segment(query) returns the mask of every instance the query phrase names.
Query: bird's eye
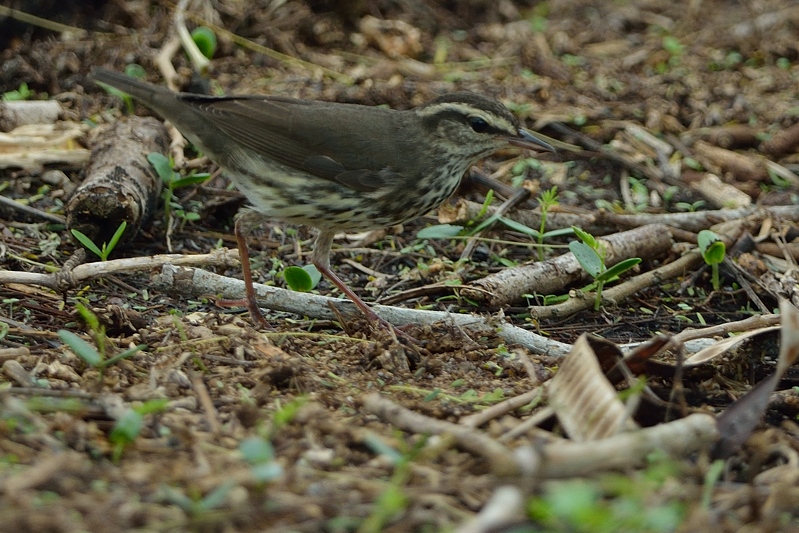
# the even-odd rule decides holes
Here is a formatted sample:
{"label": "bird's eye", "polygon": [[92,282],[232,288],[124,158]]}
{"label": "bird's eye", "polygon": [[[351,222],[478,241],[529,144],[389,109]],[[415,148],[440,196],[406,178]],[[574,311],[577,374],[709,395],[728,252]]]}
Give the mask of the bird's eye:
{"label": "bird's eye", "polygon": [[487,122],[483,118],[477,117],[469,117],[468,122],[470,126],[475,132],[480,133],[486,132],[489,126]]}

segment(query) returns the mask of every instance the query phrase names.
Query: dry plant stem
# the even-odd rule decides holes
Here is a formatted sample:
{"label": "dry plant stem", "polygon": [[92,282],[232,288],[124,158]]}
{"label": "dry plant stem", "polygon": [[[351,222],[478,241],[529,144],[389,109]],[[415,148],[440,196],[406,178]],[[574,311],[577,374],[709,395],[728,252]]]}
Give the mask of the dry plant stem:
{"label": "dry plant stem", "polygon": [[88,129],[86,125],[72,122],[62,122],[58,124],[33,124],[22,126],[8,133],[0,132],[0,145],[4,146],[0,154],[0,169],[9,168],[20,168],[28,170],[41,171],[44,165],[58,163],[60,169],[64,170],[68,168],[81,168],[89,158],[90,154],[89,150],[78,148],[77,140],[84,135]]}
{"label": "dry plant stem", "polygon": [[736,208],[744,208],[749,207],[752,203],[752,199],[749,195],[735,187],[734,185],[723,182],[719,176],[711,173],[704,173],[702,178],[689,184],[698,194],[708,201],[711,206],[717,208],[727,207]]}
{"label": "dry plant stem", "polygon": [[721,324],[699,329],[687,329],[675,335],[671,339],[670,344],[677,344],[684,343],[690,340],[718,336],[725,336],[731,333],[739,333],[756,329],[774,326],[780,324],[782,318],[777,314],[769,314],[767,315],[755,316],[739,321]]}
{"label": "dry plant stem", "polygon": [[63,113],[63,110],[60,103],[53,100],[31,101],[19,100],[21,101],[4,101],[0,102],[0,131],[7,132],[12,130],[20,126],[32,124],[54,124]]}
{"label": "dry plant stem", "polygon": [[[730,255],[726,255],[723,260],[723,265],[734,278],[739,285],[743,288],[749,299],[758,309],[762,314],[770,314],[772,310],[761,299],[752,286],[752,282],[757,283],[759,281],[737,263],[730,259]],[[772,296],[777,297],[777,295],[772,293]]]}
{"label": "dry plant stem", "polygon": [[12,381],[21,387],[32,388],[36,386],[36,382],[31,376],[29,372],[16,360],[6,360],[2,366],[3,373]]}
{"label": "dry plant stem", "polygon": [[525,497],[523,492],[519,487],[512,485],[505,485],[496,488],[491,498],[483,507],[476,516],[454,530],[454,533],[483,533],[505,531],[513,531],[513,525],[523,523],[526,517],[525,508]]}
{"label": "dry plant stem", "polygon": [[[527,433],[543,423],[555,415],[554,409],[550,406],[545,406],[536,412],[516,426],[499,437],[499,442],[507,442]],[[547,431],[546,437],[550,440],[554,438],[560,441],[565,440]],[[545,392],[548,388],[548,381],[544,386]]]}
{"label": "dry plant stem", "polygon": [[0,196],[0,204],[30,216],[50,221],[55,223],[64,224],[66,220],[64,216],[45,212],[27,205],[25,205],[4,196]]}
{"label": "dry plant stem", "polygon": [[[768,217],[779,218],[786,221],[799,221],[799,205],[787,205],[785,206],[750,207],[691,212],[651,214],[647,213],[627,214],[620,214],[603,211],[598,212],[570,213],[560,212],[556,210],[550,212],[547,217],[547,229],[564,229],[575,225],[595,235],[608,233],[615,228],[630,228],[653,224],[663,224],[672,228],[677,228],[695,233],[707,229],[720,222],[748,219],[754,224]],[[461,224],[474,219],[483,208],[482,204],[461,199],[454,207],[445,205],[439,208],[439,223]],[[540,224],[540,212],[528,210],[517,210],[507,214],[508,218],[532,228],[538,228]],[[489,207],[485,216],[492,216],[496,211],[497,207]]]}
{"label": "dry plant stem", "polygon": [[682,457],[692,453],[707,449],[717,441],[719,437],[715,418],[708,414],[692,414],[685,418],[632,432],[622,433],[609,438],[581,443],[561,442],[535,449],[541,456],[540,475],[545,478],[564,478],[576,476],[584,476],[592,473],[621,468],[631,468],[644,464],[648,455],[656,451],[662,451],[675,457]]}
{"label": "dry plant stem", "polygon": [[[677,277],[695,269],[702,261],[701,255],[697,252],[691,252],[672,262],[656,269],[634,277],[616,286],[604,289],[602,293],[602,305],[615,305],[643,289],[659,284],[664,280]],[[591,309],[593,305],[593,298],[571,298],[565,302],[550,306],[534,306],[529,308],[530,314],[537,319],[546,319],[569,316],[582,310]]]}
{"label": "dry plant stem", "polygon": [[[171,58],[180,50],[181,42],[179,38],[173,35],[163,44],[155,59],[156,64],[170,90],[178,91],[178,87],[175,80],[179,76],[171,62]],[[170,138],[170,149],[175,168],[182,168],[185,164],[185,154],[183,149],[186,144],[184,137],[168,120],[165,124]]]}
{"label": "dry plant stem", "polygon": [[767,169],[763,158],[757,158],[716,146],[701,140],[693,143],[694,157],[702,163],[705,168],[719,167],[723,172],[732,174],[738,181],[763,181],[768,177]]}
{"label": "dry plant stem", "polygon": [[[436,322],[448,322],[473,329],[490,328],[508,343],[522,345],[534,353],[560,357],[568,353],[570,346],[544,337],[508,323],[496,321],[479,315],[417,310],[375,304],[370,308],[382,318],[397,326],[412,324],[432,324]],[[179,291],[183,297],[190,295],[217,294],[224,298],[240,298],[244,291],[244,281],[226,277],[202,270],[165,265],[160,273],[152,278],[152,288],[166,291]],[[331,302],[346,316],[359,312],[351,301],[255,284],[254,289],[264,307],[318,319],[337,319],[328,307]]]}
{"label": "dry plant stem", "polygon": [[[552,259],[542,262],[504,269],[497,273],[476,281],[459,289],[463,296],[496,308],[521,300],[524,294],[535,292],[542,295],[562,293],[567,285],[588,279],[587,274],[571,252]],[[672,241],[668,228],[662,225],[650,225],[600,238],[606,249],[605,263],[609,266],[627,258],[638,257],[656,258],[671,249]]]}
{"label": "dry plant stem", "polygon": [[376,415],[384,421],[402,430],[419,434],[450,435],[454,438],[458,446],[487,460],[493,474],[501,477],[512,476],[532,476],[538,468],[538,464],[522,464],[515,460],[513,453],[503,445],[479,431],[449,422],[428,417],[407,409],[376,393],[366,395],[363,399],[364,409]]}
{"label": "dry plant stem", "polygon": [[95,278],[118,273],[139,271],[160,268],[167,264],[175,266],[233,266],[237,264],[237,256],[225,248],[208,254],[198,255],[165,254],[148,257],[131,258],[82,264],[70,270],[50,274],[30,272],[0,270],[0,284],[17,283],[47,287],[56,290],[64,290],[76,287],[81,283]]}
{"label": "dry plant stem", "polygon": [[177,78],[177,73],[171,62],[171,58],[177,53],[180,48],[180,40],[175,36],[171,36],[162,46],[155,59],[155,62],[167,85],[171,90],[175,91],[179,90],[174,80]]}
{"label": "dry plant stem", "polygon": [[268,48],[253,41],[240,36],[208,20],[188,12],[187,17],[213,30],[216,35],[220,37],[225,37],[241,47],[269,57],[285,64],[315,73],[321,73],[345,85],[352,85],[354,82],[353,78],[347,75],[322,66],[289,56]]}
{"label": "dry plant stem", "polygon": [[[188,56],[195,70],[201,74],[205,73],[209,66],[210,62],[201,52],[192,37],[186,26],[185,19],[186,8],[193,0],[180,0],[177,5],[174,14],[173,23],[176,30],[183,48]],[[199,0],[195,0],[195,4],[200,4]]]}
{"label": "dry plant stem", "polygon": [[16,347],[12,348],[0,349],[0,361],[5,362],[3,361],[14,359],[21,357],[25,357],[30,355],[30,350],[26,347]]}
{"label": "dry plant stem", "polygon": [[470,415],[462,417],[458,423],[466,427],[473,428],[479,427],[491,420],[528,404],[542,397],[544,393],[542,388],[538,387],[530,391],[508,399]]}
{"label": "dry plant stem", "polygon": [[[510,199],[515,195],[518,189],[504,183],[487,174],[477,167],[472,167],[468,173],[464,177],[464,182],[470,186],[478,188],[481,192],[486,193],[490,190],[492,190],[503,199]],[[518,207],[523,207],[531,209],[535,209],[537,204],[528,198],[519,203]],[[465,219],[472,221],[474,217]]]}
{"label": "dry plant stem", "polygon": [[205,412],[207,421],[210,431],[214,435],[221,435],[221,425],[219,421],[218,413],[209,394],[208,390],[201,376],[189,367],[187,371],[194,390],[200,404]]}
{"label": "dry plant stem", "polygon": [[607,145],[603,145],[592,139],[586,135],[572,129],[561,123],[552,123],[548,126],[567,137],[574,138],[587,149],[597,152],[608,159],[617,163],[628,169],[634,174],[661,181],[665,181],[675,185],[682,185],[681,183],[671,180],[656,168],[638,164],[625,155],[619,153]]}

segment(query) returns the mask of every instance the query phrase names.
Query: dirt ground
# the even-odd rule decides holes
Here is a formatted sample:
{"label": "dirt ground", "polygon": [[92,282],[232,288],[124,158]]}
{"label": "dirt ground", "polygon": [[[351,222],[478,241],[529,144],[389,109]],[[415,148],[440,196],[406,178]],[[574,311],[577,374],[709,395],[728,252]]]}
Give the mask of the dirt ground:
{"label": "dirt ground", "polygon": [[[501,182],[530,188],[533,199],[555,186],[560,194],[548,230],[560,214],[577,216],[598,237],[658,222],[668,224],[665,251],[643,253],[633,275],[667,267],[696,246],[696,233],[719,221],[718,208],[778,207],[784,211],[748,211],[746,229],[759,247],[732,249],[744,228],[731,229],[728,250],[738,265],[722,268],[720,289],[713,289],[710,271],[696,263],[669,277],[658,277],[593,311],[585,278],[565,283],[555,294],[588,303],[568,313],[546,312],[544,289],[498,304],[470,296],[469,284],[537,259],[535,239],[503,224],[481,233],[469,261],[457,262],[470,239],[417,238],[419,230],[439,223],[435,212],[396,228],[336,240],[332,262],[337,273],[366,300],[405,308],[484,317],[482,329],[464,328],[454,318],[406,327],[418,343],[408,345],[350,312],[313,311],[298,294],[299,312],[266,310],[275,332],[254,327],[245,310],[218,307],[215,290],[163,286],[161,263],[94,275],[57,291],[21,279],[0,285],[0,400],[0,530],[25,532],[188,531],[362,532],[439,531],[799,531],[799,375],[788,368],[763,410],[766,414],[744,446],[716,462],[709,445],[681,454],[649,453],[644,460],[558,475],[505,470],[488,448],[541,450],[574,434],[547,412],[554,406],[541,395],[562,364],[565,350],[585,332],[620,345],[770,314],[778,305],[777,295],[796,301],[793,267],[799,161],[799,7],[789,0],[692,0],[687,2],[554,0],[548,2],[336,1],[211,2],[189,10],[186,23],[221,28],[210,69],[211,91],[270,94],[409,109],[449,90],[474,90],[502,99],[527,127],[561,143],[538,163],[516,150],[506,150],[479,165]],[[96,65],[123,71],[130,63],[142,65],[150,82],[164,82],[155,59],[174,33],[171,2],[92,1],[30,2],[7,0],[2,5],[42,18],[30,20],[0,10],[0,93],[31,91],[30,100],[54,99],[65,109],[60,119],[85,129],[69,149],[90,148],[98,132],[130,115],[123,101],[92,84],[87,74]],[[49,163],[41,168],[0,167],[1,194],[33,209],[0,205],[0,268],[7,272],[49,274],[68,264],[79,247],[59,218],[86,164]],[[643,397],[632,418],[639,428],[652,428],[695,412],[717,415],[775,370],[777,347],[771,338],[678,373],[614,382],[620,398]],[[246,203],[213,164],[187,148],[181,172],[210,172],[210,180],[176,189],[171,219],[161,203],[134,239],[114,251],[109,262],[170,254],[197,255],[234,248],[233,216]],[[308,264],[314,230],[273,221],[250,237],[251,258],[257,282],[284,288],[283,268]],[[138,344],[145,348],[111,364],[91,364],[56,333],[71,330],[110,358]],[[479,525],[474,517],[509,486],[524,500],[498,505],[500,518]],[[222,262],[192,265],[223,277],[242,278],[233,251]],[[705,226],[652,218],[662,213],[697,214],[713,210]],[[426,418],[412,422],[377,406],[371,393]],[[571,235],[546,239],[545,260],[567,253]],[[543,349],[504,333],[504,321],[541,337]],[[181,50],[169,57],[185,87],[191,77],[189,58]],[[528,398],[469,426],[469,418],[517,397]],[[486,191],[470,185],[457,198],[483,203]],[[654,357],[671,365],[679,355],[672,347]],[[317,294],[338,297],[333,285],[322,279]],[[95,327],[77,310],[81,305],[98,318]],[[153,115],[140,105],[134,114]]]}

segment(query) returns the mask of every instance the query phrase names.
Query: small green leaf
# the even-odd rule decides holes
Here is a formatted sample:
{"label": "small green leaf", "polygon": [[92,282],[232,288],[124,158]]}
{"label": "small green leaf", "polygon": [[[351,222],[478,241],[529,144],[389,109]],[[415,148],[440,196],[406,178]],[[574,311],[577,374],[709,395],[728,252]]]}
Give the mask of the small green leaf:
{"label": "small green leaf", "polygon": [[499,221],[509,228],[515,231],[537,238],[540,236],[540,232],[536,230],[515,221],[505,217],[500,217]]}
{"label": "small green leaf", "polygon": [[102,258],[103,254],[99,247],[87,236],[83,233],[76,229],[72,229],[71,232],[75,239],[79,241],[83,246],[100,258]]}
{"label": "small green leaf", "polygon": [[282,476],[283,470],[279,463],[273,461],[271,462],[260,463],[252,466],[250,472],[255,480],[261,482],[267,482],[272,481]]}
{"label": "small green leaf", "polygon": [[440,224],[426,227],[417,232],[417,239],[446,239],[459,235],[463,229],[463,226],[447,224]]}
{"label": "small green leaf", "polygon": [[86,323],[92,332],[99,332],[101,328],[100,323],[98,318],[90,309],[80,302],[76,302],[76,309],[81,317]]}
{"label": "small green leaf", "polygon": [[139,434],[143,426],[143,416],[132,409],[129,409],[118,419],[108,438],[112,443],[124,445],[134,441]]}
{"label": "small green leaf", "polygon": [[629,258],[618,263],[604,271],[600,275],[596,277],[597,281],[608,282],[616,278],[625,272],[631,269],[643,260],[640,258]]}
{"label": "small green leaf", "polygon": [[709,265],[720,264],[724,259],[726,251],[726,246],[719,236],[710,230],[703,230],[698,233],[697,240],[701,252],[705,261]]}
{"label": "small green leaf", "polygon": [[192,39],[195,43],[203,55],[208,59],[212,59],[213,56],[217,48],[217,39],[213,31],[209,27],[201,26],[192,31],[191,34]]}
{"label": "small green leaf", "polygon": [[102,358],[95,348],[71,331],[65,330],[59,330],[58,334],[62,341],[67,345],[82,359],[91,366],[96,368],[101,367],[103,362]]}
{"label": "small green leaf", "polygon": [[197,505],[197,511],[201,512],[214,510],[222,506],[227,500],[230,492],[237,483],[233,480],[228,480],[208,493]]}
{"label": "small green leaf", "polygon": [[260,437],[250,437],[243,440],[239,446],[239,450],[244,460],[253,465],[261,463],[273,461],[275,458],[275,453],[274,448],[270,442]]}
{"label": "small green leaf", "polygon": [[595,238],[589,233],[576,226],[571,226],[574,233],[578,238],[591,248],[595,250],[598,248],[598,244]]}
{"label": "small green leaf", "polygon": [[487,211],[493,200],[494,193],[493,189],[489,189],[486,195],[486,197],[482,205],[480,210],[475,218],[476,219],[482,219],[486,215]]}
{"label": "small green leaf", "polygon": [[112,365],[135,354],[137,352],[146,348],[147,348],[147,345],[142,344],[128,349],[104,361],[103,366],[107,367]]}
{"label": "small green leaf", "polygon": [[125,67],[125,74],[132,77],[144,80],[146,77],[146,70],[141,66],[132,62]]}
{"label": "small green leaf", "polygon": [[169,399],[165,398],[157,398],[155,399],[149,400],[134,408],[135,412],[139,413],[141,415],[151,414],[156,413],[160,413],[165,411],[169,403]]}
{"label": "small green leaf", "polygon": [[303,268],[295,266],[290,266],[284,269],[283,274],[287,284],[290,289],[299,292],[308,292],[313,289],[314,285],[311,275]]}
{"label": "small green leaf", "polygon": [[709,230],[703,230],[698,233],[697,238],[697,242],[700,249],[703,253],[709,246],[715,242],[720,240],[719,236],[713,232]]}
{"label": "small green leaf", "polygon": [[544,238],[549,239],[557,237],[572,235],[574,234],[573,228],[562,228],[558,229],[547,231],[543,234]]}
{"label": "small green leaf", "polygon": [[597,278],[601,273],[603,269],[603,262],[595,250],[583,242],[573,241],[569,243],[569,249],[586,272],[594,278]]}
{"label": "small green leaf", "polygon": [[171,186],[173,190],[197,184],[203,183],[210,178],[211,174],[207,173],[199,173],[175,179],[171,182]]}
{"label": "small green leaf", "polygon": [[312,289],[316,288],[321,280],[322,275],[314,264],[307,264],[302,267],[308,274],[311,278],[312,284],[311,290]]}
{"label": "small green leaf", "polygon": [[167,185],[171,185],[175,178],[175,173],[172,168],[172,164],[169,158],[164,155],[164,154],[156,152],[152,152],[147,155],[147,160],[153,167],[157,174],[163,181]]}
{"label": "small green leaf", "polygon": [[107,258],[116,246],[118,242],[124,233],[127,225],[126,221],[123,220],[117,229],[106,247],[106,251],[105,258]]}
{"label": "small green leaf", "polygon": [[496,213],[483,220],[478,225],[473,228],[469,229],[468,235],[475,235],[487,228],[491,226],[502,217],[497,213]]}

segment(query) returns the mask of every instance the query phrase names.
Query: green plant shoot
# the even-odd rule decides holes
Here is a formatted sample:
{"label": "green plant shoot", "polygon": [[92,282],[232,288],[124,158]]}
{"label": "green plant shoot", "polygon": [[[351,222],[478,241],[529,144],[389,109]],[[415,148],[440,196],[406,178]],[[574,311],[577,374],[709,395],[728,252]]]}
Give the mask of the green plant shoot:
{"label": "green plant shoot", "polygon": [[606,255],[606,248],[590,234],[577,227],[572,227],[575,234],[582,242],[575,241],[569,242],[569,248],[585,271],[595,280],[595,290],[596,294],[594,306],[594,310],[599,310],[601,304],[602,290],[605,284],[616,279],[620,275],[641,262],[641,258],[630,258],[620,262],[608,269],[605,263]]}
{"label": "green plant shoot", "polygon": [[99,247],[86,235],[78,230],[74,229],[71,230],[72,235],[87,249],[99,257],[102,262],[106,261],[118,243],[124,232],[127,225],[126,221],[123,220],[108,243],[103,243],[101,247]]}
{"label": "green plant shoot", "polygon": [[717,291],[720,289],[719,270],[719,265],[723,262],[726,252],[726,246],[719,236],[710,230],[703,230],[698,233],[697,241],[704,260],[711,268],[713,290]]}

